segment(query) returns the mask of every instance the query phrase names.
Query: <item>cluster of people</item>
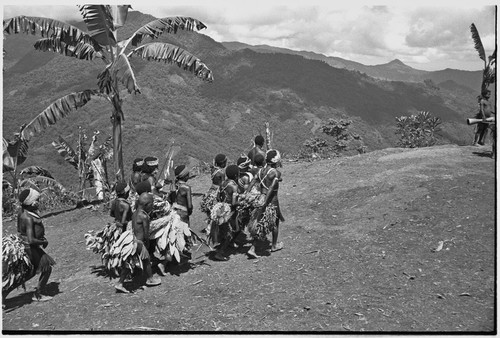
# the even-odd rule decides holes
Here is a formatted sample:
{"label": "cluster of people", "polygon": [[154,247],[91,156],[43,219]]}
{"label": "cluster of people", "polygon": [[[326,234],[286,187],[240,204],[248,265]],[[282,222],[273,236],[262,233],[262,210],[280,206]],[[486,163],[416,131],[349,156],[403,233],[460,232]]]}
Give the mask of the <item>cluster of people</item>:
{"label": "cluster of people", "polygon": [[227,252],[230,246],[238,247],[245,243],[238,243],[238,236],[244,232],[246,240],[250,236],[251,246],[247,252],[250,257],[256,258],[260,257],[256,251],[258,242],[266,239],[268,234],[272,233],[271,252],[283,249],[283,242],[278,242],[279,222],[284,220],[279,204],[278,196],[279,184],[281,180],[281,173],[277,168],[281,166],[280,152],[273,149],[263,152],[264,138],[259,134],[254,141],[254,146],[248,154],[240,156],[235,164],[227,165],[227,157],[223,154],[215,155],[211,172],[211,187],[204,195],[201,202],[201,210],[207,214],[207,227],[205,231],[209,237],[209,242],[216,245],[214,259],[224,261],[229,259]]}
{"label": "cluster of people", "polygon": [[[209,241],[205,241],[193,232],[186,236],[180,255],[190,257],[189,250],[193,244],[193,238],[214,244],[214,259],[227,262],[229,246],[240,247],[244,244],[238,237],[243,237],[252,243],[247,253],[250,257],[258,258],[257,247],[259,241],[267,240],[267,234],[272,233],[271,252],[281,250],[284,244],[278,241],[279,223],[284,221],[278,201],[278,192],[282,174],[278,169],[281,165],[280,153],[273,149],[263,151],[264,139],[260,134],[254,141],[254,146],[249,153],[239,157],[234,164],[227,165],[229,160],[223,153],[215,156],[211,170],[211,187],[203,196],[200,207],[207,216],[207,226],[204,230]],[[121,233],[132,231],[134,239],[135,255],[141,260],[142,272],[146,286],[155,286],[161,284],[161,279],[153,274],[153,263],[161,276],[166,274],[166,265],[173,259],[171,254],[167,249],[162,257],[155,256],[155,240],[150,237],[150,226],[157,218],[173,212],[189,228],[193,207],[191,187],[186,183],[191,177],[190,168],[184,165],[179,165],[172,169],[174,178],[162,180],[158,176],[158,158],[152,156],[134,159],[132,176],[128,182],[118,182],[115,187],[116,198],[111,201],[110,214],[115,225],[121,229]],[[30,265],[29,273],[23,276],[21,281],[3,289],[2,297],[4,301],[8,293],[40,272],[40,278],[32,299],[39,301],[51,300],[46,288],[55,261],[43,249],[48,245],[43,224],[38,211],[38,202],[40,194],[37,190],[29,188],[20,193],[19,198],[21,205],[17,223],[18,235],[24,246],[24,250]],[[130,292],[123,284],[134,274],[125,264],[120,267],[118,282],[114,285],[117,291],[126,293]],[[157,205],[162,205],[162,211],[154,210]]]}
{"label": "cluster of people", "polygon": [[[121,182],[116,185],[115,189],[117,197],[111,202],[110,215],[116,223],[121,225],[124,232],[128,224],[131,224],[131,229],[138,244],[138,249],[137,253],[143,262],[143,271],[146,278],[145,286],[155,286],[161,284],[161,279],[153,274],[153,260],[161,276],[166,276],[166,264],[173,259],[168,252],[160,259],[155,259],[154,253],[155,249],[155,240],[150,238],[150,226],[152,221],[163,215],[154,211],[155,201],[168,202],[169,208],[179,216],[181,221],[189,225],[189,218],[193,210],[191,189],[187,182],[190,177],[190,169],[184,165],[180,165],[174,168],[175,179],[171,184],[169,189],[167,185],[162,185],[166,180],[157,180],[158,168],[158,159],[154,157],[147,157],[143,159],[135,159],[133,163],[133,171],[129,183]],[[119,279],[115,286],[116,290],[126,293],[130,292],[124,287],[124,282],[133,272],[122,266]],[[189,255],[187,251],[192,243],[190,238],[186,238],[188,245],[186,251],[181,254]]]}

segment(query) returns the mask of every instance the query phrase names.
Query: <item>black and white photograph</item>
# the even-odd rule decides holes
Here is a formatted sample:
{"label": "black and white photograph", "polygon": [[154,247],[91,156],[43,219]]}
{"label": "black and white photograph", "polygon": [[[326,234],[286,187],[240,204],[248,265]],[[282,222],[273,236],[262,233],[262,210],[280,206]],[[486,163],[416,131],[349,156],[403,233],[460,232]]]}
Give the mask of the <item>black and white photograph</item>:
{"label": "black and white photograph", "polygon": [[498,40],[498,5],[491,1],[343,2],[316,0],[269,1],[185,0],[95,4],[21,1],[3,4],[2,113],[3,160],[2,183],[2,335],[123,335],[361,335],[497,335],[497,302],[496,59]]}

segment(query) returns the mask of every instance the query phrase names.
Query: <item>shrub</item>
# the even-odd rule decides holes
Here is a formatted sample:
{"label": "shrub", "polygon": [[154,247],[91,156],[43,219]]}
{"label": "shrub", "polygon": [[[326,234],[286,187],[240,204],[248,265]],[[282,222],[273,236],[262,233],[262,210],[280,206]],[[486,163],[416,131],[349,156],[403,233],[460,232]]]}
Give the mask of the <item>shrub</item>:
{"label": "shrub", "polygon": [[396,117],[397,127],[396,134],[401,135],[397,145],[405,148],[426,147],[436,144],[436,133],[440,130],[439,125],[442,123],[438,117],[433,117],[429,112],[421,111],[416,115]]}

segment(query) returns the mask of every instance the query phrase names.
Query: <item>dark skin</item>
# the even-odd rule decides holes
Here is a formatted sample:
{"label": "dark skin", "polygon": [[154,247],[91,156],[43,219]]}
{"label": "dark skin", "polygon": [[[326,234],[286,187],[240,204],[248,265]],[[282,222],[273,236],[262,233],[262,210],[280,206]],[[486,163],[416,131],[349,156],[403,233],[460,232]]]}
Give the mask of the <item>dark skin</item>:
{"label": "dark skin", "polygon": [[132,214],[131,206],[126,200],[129,194],[127,193],[118,196],[118,198],[114,200],[111,206],[110,215],[112,217],[116,220],[115,221],[121,224],[124,230],[125,230],[127,223],[131,220]]}
{"label": "dark skin", "polygon": [[137,239],[141,241],[145,244],[146,248],[149,248],[149,231],[150,221],[149,214],[153,208],[153,195],[148,193],[144,193],[139,197],[138,204],[136,211],[132,214],[132,225],[133,231]]}
{"label": "dark skin", "polygon": [[[268,166],[264,169],[262,171],[260,175],[263,179],[261,183],[259,179],[259,175],[256,175],[247,189],[251,190],[255,184],[260,183],[261,194],[265,194],[265,199],[263,204],[261,208],[264,210],[273,200],[278,206],[277,196],[279,188],[279,183],[281,180],[281,173],[276,168],[278,164],[272,163],[268,163]],[[278,246],[277,242],[279,231],[279,224],[280,220],[283,220],[281,213],[276,221],[276,225],[273,230],[272,235],[272,240],[271,251],[276,251],[283,247],[281,242]],[[248,252],[251,256],[258,257],[255,253],[255,245],[254,243]]]}
{"label": "dark skin", "polygon": [[[145,192],[139,196],[137,208],[132,217],[132,227],[135,237],[139,240],[143,242],[145,247],[144,250],[147,250],[149,246],[149,229],[150,221],[149,214],[152,210],[153,206],[153,198],[152,194]],[[120,274],[120,278],[115,288],[121,292],[128,293],[128,291],[123,285],[125,279],[128,273],[128,269],[123,268]],[[152,271],[150,261],[146,260],[144,266],[145,273],[148,279],[152,277]]]}
{"label": "dark skin", "polygon": [[188,215],[189,217],[192,213],[193,209],[192,198],[192,194],[191,187],[186,183],[187,179],[188,178],[178,179],[178,188],[176,196],[176,203],[180,205],[185,207],[188,211]]}
{"label": "dark skin", "polygon": [[479,103],[479,113],[477,117],[483,119],[484,122],[478,123],[476,132],[474,140],[474,144],[479,144],[483,145],[485,140],[486,135],[488,130],[489,124],[486,120],[486,118],[491,117],[495,113],[491,103],[488,101],[491,96],[491,92],[487,90],[482,96]]}
{"label": "dark skin", "polygon": [[38,212],[38,204],[36,201],[36,204],[32,206],[23,206],[18,218],[17,227],[19,233],[26,235],[28,243],[31,245],[39,245],[46,249],[48,242],[43,236],[44,230],[43,226],[41,222],[35,222],[34,218],[25,211]]}
{"label": "dark skin", "polygon": [[[238,204],[238,186],[234,179],[235,179],[237,177],[233,177],[233,179],[229,178],[223,183],[224,190],[225,194],[225,199],[223,202],[230,204],[232,210],[234,210]],[[227,260],[227,258],[223,256],[223,253],[230,243],[226,239],[220,245],[216,253],[215,258],[219,260]],[[235,212],[233,216],[229,221],[233,229],[237,227],[236,220],[237,215]]]}
{"label": "dark skin", "polygon": [[255,165],[254,159],[257,154],[261,154],[265,157],[265,153],[263,149],[262,150],[263,145],[258,145],[256,144],[250,151],[247,155],[250,160],[251,160],[251,165]]}

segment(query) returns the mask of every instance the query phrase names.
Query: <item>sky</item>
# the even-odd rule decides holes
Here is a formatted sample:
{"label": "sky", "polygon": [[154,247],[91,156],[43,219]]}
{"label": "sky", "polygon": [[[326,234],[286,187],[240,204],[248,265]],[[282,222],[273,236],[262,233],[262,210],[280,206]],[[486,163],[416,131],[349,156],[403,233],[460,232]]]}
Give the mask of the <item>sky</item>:
{"label": "sky", "polygon": [[[203,22],[208,27],[200,32],[220,42],[237,41],[253,45],[263,44],[296,50],[305,50],[371,65],[383,64],[398,59],[416,69],[434,71],[448,68],[466,70],[483,70],[483,63],[474,47],[470,29],[471,22],[475,24],[487,55],[491,55],[496,45],[495,31],[496,27],[494,2],[478,0],[472,1],[438,1],[420,0],[408,5],[401,2],[371,2],[354,0],[341,2],[313,0],[208,0],[150,1],[130,1],[133,10],[152,15],[157,18],[181,15],[193,17]],[[19,15],[40,16],[66,21],[82,18],[75,5],[61,6],[72,2],[54,2],[38,1],[36,6],[29,2],[17,1],[15,7],[4,1],[3,14],[5,19]]]}

